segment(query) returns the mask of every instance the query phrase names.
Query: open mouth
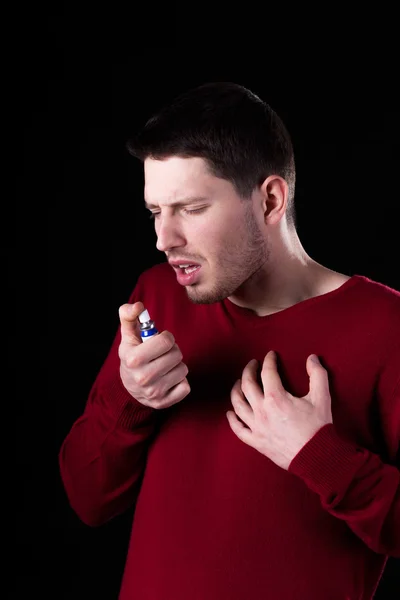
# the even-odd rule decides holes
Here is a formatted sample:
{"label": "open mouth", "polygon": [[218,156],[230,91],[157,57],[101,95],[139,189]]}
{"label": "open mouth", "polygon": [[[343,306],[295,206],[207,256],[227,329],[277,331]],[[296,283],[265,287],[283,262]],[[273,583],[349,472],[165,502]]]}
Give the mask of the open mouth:
{"label": "open mouth", "polygon": [[190,265],[183,267],[175,267],[176,273],[177,278],[179,283],[183,285],[190,285],[197,282],[199,276],[199,272],[201,269],[201,265]]}
{"label": "open mouth", "polygon": [[200,265],[190,265],[187,267],[180,267],[178,268],[186,274],[189,274],[195,271],[195,270],[200,268]]}

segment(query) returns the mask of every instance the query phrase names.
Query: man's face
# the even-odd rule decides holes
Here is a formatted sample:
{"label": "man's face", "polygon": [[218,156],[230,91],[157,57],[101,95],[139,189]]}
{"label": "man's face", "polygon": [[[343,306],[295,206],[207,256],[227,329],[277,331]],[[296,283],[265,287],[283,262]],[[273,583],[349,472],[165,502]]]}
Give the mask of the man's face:
{"label": "man's face", "polygon": [[[202,266],[195,275],[193,282],[185,287],[189,299],[196,304],[209,304],[218,302],[230,296],[265,265],[269,253],[265,235],[254,215],[252,198],[242,200],[230,182],[216,177],[210,173],[204,160],[196,157],[192,158],[173,157],[163,160],[145,159],[145,199],[150,209],[155,215],[155,229],[157,237],[157,249],[166,253],[169,262],[178,260],[180,264],[196,263]],[[177,202],[183,203],[178,206],[172,206]]]}

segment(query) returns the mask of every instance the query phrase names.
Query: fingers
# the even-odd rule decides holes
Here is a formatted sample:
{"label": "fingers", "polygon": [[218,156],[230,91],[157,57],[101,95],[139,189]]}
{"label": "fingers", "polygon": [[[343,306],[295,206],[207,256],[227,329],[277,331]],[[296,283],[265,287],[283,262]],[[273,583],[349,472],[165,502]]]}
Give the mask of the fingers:
{"label": "fingers", "polygon": [[326,398],[330,398],[329,379],[327,370],[322,365],[318,359],[316,360],[312,357],[316,355],[310,355],[306,362],[306,368],[309,375],[309,386],[310,390],[307,396],[313,404],[315,404],[320,401],[324,401]]}
{"label": "fingers", "polygon": [[141,338],[138,320],[140,313],[144,311],[144,306],[142,302],[137,302],[133,304],[123,304],[119,309],[119,314],[121,330],[121,341],[126,344],[136,346],[142,343]]}
{"label": "fingers", "polygon": [[231,401],[233,406],[236,414],[248,427],[253,417],[254,413],[249,402],[244,394],[242,390],[241,384],[241,380],[237,380],[234,385],[231,391]]}
{"label": "fingers", "polygon": [[285,393],[285,390],[278,372],[277,363],[277,359],[275,351],[269,351],[265,357],[262,368],[261,377],[263,385],[265,391],[280,393]]}
{"label": "fingers", "polygon": [[244,367],[242,374],[242,378],[235,383],[234,390],[241,394],[243,393],[245,399],[254,410],[254,404],[262,400],[264,396],[262,389],[258,383],[257,379],[258,361],[253,359]]}

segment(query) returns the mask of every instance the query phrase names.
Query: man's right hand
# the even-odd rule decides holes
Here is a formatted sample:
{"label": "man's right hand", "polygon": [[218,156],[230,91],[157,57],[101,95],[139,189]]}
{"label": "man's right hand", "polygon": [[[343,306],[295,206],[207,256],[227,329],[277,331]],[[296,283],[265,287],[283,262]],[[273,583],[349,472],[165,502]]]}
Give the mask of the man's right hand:
{"label": "man's right hand", "polygon": [[124,304],[119,309],[119,315],[121,327],[121,342],[118,350],[120,361],[120,375],[124,386],[127,390],[137,401],[146,406],[156,409],[166,408],[181,401],[190,393],[191,389],[187,379],[188,368],[182,361],[183,356],[171,332],[163,331],[144,343],[141,339],[138,317],[145,307],[141,301],[134,304]]}

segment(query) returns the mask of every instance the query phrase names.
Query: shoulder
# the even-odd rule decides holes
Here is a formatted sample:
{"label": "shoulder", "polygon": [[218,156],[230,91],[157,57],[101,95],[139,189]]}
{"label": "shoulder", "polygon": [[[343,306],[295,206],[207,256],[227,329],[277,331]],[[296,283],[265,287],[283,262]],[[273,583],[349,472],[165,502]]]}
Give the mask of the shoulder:
{"label": "shoulder", "polygon": [[354,320],[363,325],[359,336],[365,341],[368,337],[371,342],[377,362],[396,364],[397,374],[400,366],[400,291],[392,286],[361,275],[353,276],[354,283],[353,288],[353,298],[352,309],[354,313]]}
{"label": "shoulder", "polygon": [[390,311],[391,314],[398,314],[400,317],[400,291],[388,284],[375,280],[363,275],[354,275],[352,278],[356,284],[355,289],[366,302],[370,302],[378,307]]}
{"label": "shoulder", "polygon": [[320,281],[318,294],[329,293],[342,304],[344,309],[355,312],[354,317],[360,316],[363,321],[369,315],[375,319],[385,321],[385,318],[392,319],[398,317],[400,327],[400,292],[395,286],[379,281],[358,273],[352,275],[348,275],[330,270],[325,269]]}

